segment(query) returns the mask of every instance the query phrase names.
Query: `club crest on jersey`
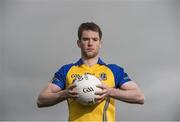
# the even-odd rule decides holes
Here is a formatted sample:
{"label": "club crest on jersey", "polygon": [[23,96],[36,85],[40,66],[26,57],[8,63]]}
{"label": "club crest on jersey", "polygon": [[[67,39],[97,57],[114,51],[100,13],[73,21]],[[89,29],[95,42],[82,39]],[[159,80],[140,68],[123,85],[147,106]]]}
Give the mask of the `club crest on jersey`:
{"label": "club crest on jersey", "polygon": [[100,73],[99,78],[102,80],[107,80],[107,76],[106,73]]}

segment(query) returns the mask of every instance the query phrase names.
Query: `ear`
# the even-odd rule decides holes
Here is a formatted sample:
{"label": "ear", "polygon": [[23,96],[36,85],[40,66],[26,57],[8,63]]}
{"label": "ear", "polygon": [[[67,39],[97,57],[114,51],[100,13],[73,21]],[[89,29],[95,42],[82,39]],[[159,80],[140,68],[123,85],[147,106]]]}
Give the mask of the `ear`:
{"label": "ear", "polygon": [[80,40],[77,40],[77,45],[80,49]]}

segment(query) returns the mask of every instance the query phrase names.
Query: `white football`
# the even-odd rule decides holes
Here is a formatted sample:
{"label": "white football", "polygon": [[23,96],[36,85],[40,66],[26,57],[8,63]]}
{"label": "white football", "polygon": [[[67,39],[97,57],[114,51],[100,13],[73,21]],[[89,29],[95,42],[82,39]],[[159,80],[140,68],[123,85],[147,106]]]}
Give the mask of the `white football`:
{"label": "white football", "polygon": [[76,98],[76,102],[77,100],[80,104],[85,105],[91,105],[96,104],[96,103],[95,99],[97,95],[95,95],[95,92],[103,90],[95,86],[101,84],[102,84],[100,80],[96,77],[92,75],[88,74],[86,74],[84,75],[83,76],[79,78],[74,81],[74,85],[75,83],[77,87],[74,89],[76,89],[79,96],[80,97]]}

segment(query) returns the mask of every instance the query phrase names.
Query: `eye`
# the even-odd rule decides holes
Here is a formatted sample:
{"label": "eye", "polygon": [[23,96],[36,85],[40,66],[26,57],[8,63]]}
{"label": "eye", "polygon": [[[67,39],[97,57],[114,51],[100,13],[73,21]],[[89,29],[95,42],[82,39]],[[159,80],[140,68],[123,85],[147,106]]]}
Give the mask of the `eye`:
{"label": "eye", "polygon": [[93,38],[93,41],[98,41],[98,38]]}
{"label": "eye", "polygon": [[83,41],[87,41],[91,39],[88,38],[82,38]]}

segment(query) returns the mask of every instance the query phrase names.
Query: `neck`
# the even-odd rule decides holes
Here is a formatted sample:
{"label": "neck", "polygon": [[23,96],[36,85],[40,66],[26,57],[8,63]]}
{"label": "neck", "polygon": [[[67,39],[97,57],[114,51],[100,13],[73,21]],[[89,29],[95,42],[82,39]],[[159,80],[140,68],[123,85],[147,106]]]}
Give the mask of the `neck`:
{"label": "neck", "polygon": [[85,64],[90,67],[96,64],[97,64],[99,57],[98,59],[98,55],[97,57],[87,59],[82,57],[82,59],[84,63]]}

